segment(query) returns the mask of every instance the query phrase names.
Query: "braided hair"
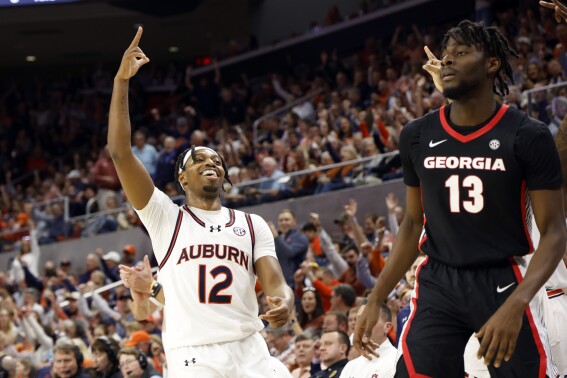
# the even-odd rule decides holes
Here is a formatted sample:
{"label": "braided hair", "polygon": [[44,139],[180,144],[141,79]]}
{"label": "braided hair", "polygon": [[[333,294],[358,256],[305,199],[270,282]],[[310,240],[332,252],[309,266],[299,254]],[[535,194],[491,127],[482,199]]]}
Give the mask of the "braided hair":
{"label": "braided hair", "polygon": [[[176,186],[180,192],[184,192],[183,188],[179,182],[179,171],[185,167],[182,165],[186,155],[190,153],[193,161],[197,160],[196,159],[196,146],[192,145],[191,147],[183,151],[178,157],[175,164],[174,177],[174,181]],[[233,184],[229,178],[228,169],[224,159],[222,155],[218,154],[221,160],[221,164],[225,173],[223,179],[231,185]],[[222,190],[226,192],[223,182]]]}
{"label": "braided hair", "polygon": [[461,44],[472,46],[482,49],[487,55],[499,58],[502,63],[496,72],[495,78],[498,83],[494,83],[493,89],[495,93],[505,97],[509,92],[507,81],[513,84],[513,71],[509,61],[510,57],[519,58],[518,53],[511,47],[506,39],[495,26],[487,27],[482,24],[465,20],[460,22],[457,26],[449,30],[444,37],[442,44],[442,49],[445,49],[450,38]]}

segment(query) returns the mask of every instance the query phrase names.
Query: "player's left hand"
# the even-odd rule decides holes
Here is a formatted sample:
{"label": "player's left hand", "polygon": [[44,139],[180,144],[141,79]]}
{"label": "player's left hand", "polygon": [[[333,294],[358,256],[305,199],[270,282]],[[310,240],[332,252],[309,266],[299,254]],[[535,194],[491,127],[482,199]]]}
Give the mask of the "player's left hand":
{"label": "player's left hand", "polygon": [[479,359],[484,357],[484,362],[486,366],[492,365],[498,369],[501,365],[502,361],[509,361],[515,350],[516,344],[522,324],[524,309],[513,305],[511,302],[505,302],[490,318],[475,335],[481,342],[477,355]]}
{"label": "player's left hand", "polygon": [[129,267],[125,265],[119,265],[119,273],[120,277],[123,281],[124,286],[128,288],[132,291],[137,291],[145,294],[149,293],[150,288],[153,280],[151,269],[148,256],[146,254],[143,260],[143,268],[141,269],[134,267]]}
{"label": "player's left hand", "polygon": [[283,298],[279,297],[274,297],[266,296],[266,299],[270,308],[271,309],[259,317],[262,320],[268,321],[271,327],[277,328],[281,327],[287,323],[290,315],[290,310],[286,302]]}
{"label": "player's left hand", "polygon": [[554,10],[555,12],[555,18],[558,23],[560,23],[563,21],[567,22],[567,7],[557,0],[553,0],[551,1],[539,1],[539,3],[542,7]]}

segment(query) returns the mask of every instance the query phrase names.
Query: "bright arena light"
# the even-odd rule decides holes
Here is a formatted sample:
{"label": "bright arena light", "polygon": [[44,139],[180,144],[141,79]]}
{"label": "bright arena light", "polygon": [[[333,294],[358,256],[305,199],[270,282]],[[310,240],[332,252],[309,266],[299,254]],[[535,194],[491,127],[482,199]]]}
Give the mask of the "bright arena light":
{"label": "bright arena light", "polygon": [[175,46],[170,46],[168,49],[169,52],[171,53],[175,53],[179,51],[179,47]]}
{"label": "bright arena light", "polygon": [[28,62],[35,62],[37,60],[36,56],[30,55],[28,56],[26,56],[25,60]]}

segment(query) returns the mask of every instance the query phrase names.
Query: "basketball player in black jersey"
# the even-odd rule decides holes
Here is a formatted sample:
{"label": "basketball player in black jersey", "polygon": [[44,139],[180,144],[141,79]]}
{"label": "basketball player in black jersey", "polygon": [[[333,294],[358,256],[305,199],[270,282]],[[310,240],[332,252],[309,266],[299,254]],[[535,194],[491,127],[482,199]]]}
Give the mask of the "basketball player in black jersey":
{"label": "basketball player in black jersey", "polygon": [[[418,269],[410,317],[402,334],[403,357],[398,361],[396,377],[464,377],[463,351],[473,331],[480,340],[478,356],[483,357],[493,377],[544,377],[555,373],[553,363],[548,361],[547,340],[536,309],[529,302],[552,273],[563,255],[566,237],[561,190],[562,178],[559,160],[552,136],[546,126],[511,108],[497,103],[494,94],[507,94],[506,80],[512,78],[509,58],[517,56],[496,28],[465,21],[448,32],[444,38],[441,67],[444,94],[452,103],[409,124],[402,130],[400,148],[407,188],[406,201],[407,210],[388,262],[377,281],[365,311],[357,323],[353,344],[369,359],[376,346],[368,337],[378,318],[380,306],[421,251],[428,256]],[[541,242],[527,270],[523,256],[533,251],[528,222],[532,208],[541,234]]]}

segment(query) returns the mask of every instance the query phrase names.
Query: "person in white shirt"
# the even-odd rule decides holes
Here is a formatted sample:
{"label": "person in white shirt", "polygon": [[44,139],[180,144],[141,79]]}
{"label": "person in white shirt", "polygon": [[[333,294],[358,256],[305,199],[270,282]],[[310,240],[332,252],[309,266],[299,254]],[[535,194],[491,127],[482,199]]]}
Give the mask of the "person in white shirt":
{"label": "person in white shirt", "polygon": [[380,346],[373,351],[380,357],[369,360],[361,355],[347,363],[339,378],[371,378],[375,377],[386,378],[393,378],[396,370],[397,350],[391,343],[387,336],[392,328],[392,314],[390,309],[385,304],[381,304],[379,319],[372,331],[371,339]]}
{"label": "person in white shirt", "polygon": [[[173,377],[275,377],[276,372],[264,340],[258,331],[263,328],[262,320],[268,321],[272,327],[280,327],[287,323],[294,299],[293,292],[286,284],[275,253],[273,237],[267,224],[261,217],[222,207],[220,197],[225,183],[229,183],[225,162],[216,151],[206,147],[193,147],[181,153],[176,162],[175,177],[185,194],[187,205],[178,206],[156,187],[144,166],[135,156],[129,143],[131,131],[128,108],[128,82],[149,59],[138,46],[142,33],[141,26],[124,55],[115,78],[109,114],[108,147],[125,194],[147,229],[151,239],[155,256],[159,266],[159,283],[154,281],[147,292],[130,291],[135,303],[146,307],[149,294],[155,297],[162,284],[166,306],[164,320],[168,330],[163,337],[169,375]],[[271,309],[259,318],[255,290],[256,274],[261,283]]]}

